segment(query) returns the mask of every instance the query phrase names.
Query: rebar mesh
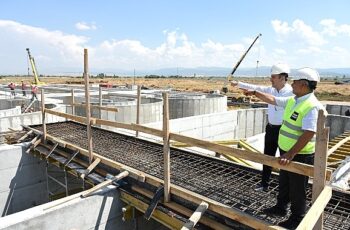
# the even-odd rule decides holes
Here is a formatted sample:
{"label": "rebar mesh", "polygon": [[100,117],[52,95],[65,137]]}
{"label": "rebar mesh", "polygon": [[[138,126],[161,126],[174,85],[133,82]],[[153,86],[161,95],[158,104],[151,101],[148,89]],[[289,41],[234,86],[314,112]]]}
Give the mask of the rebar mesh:
{"label": "rebar mesh", "polygon": [[[278,190],[278,177],[272,175],[269,192],[260,192],[254,191],[254,187],[260,182],[260,172],[256,170],[245,167],[225,161],[172,148],[170,152],[171,166],[171,183],[175,184],[184,188],[261,219],[274,224],[286,219],[287,217],[282,218],[267,216],[261,210],[275,204]],[[93,142],[93,151],[112,160],[116,161],[161,179],[163,179],[163,149],[162,145],[97,128],[93,128],[92,134]],[[325,210],[325,214],[324,223],[325,229],[350,229],[350,195],[338,192],[333,192],[332,198]],[[87,149],[87,143],[86,126],[73,122],[63,122],[59,123],[47,124],[47,131],[48,134],[81,147]],[[308,206],[309,208],[312,193],[310,184],[307,192]],[[31,126],[37,129],[41,131],[41,126]]]}

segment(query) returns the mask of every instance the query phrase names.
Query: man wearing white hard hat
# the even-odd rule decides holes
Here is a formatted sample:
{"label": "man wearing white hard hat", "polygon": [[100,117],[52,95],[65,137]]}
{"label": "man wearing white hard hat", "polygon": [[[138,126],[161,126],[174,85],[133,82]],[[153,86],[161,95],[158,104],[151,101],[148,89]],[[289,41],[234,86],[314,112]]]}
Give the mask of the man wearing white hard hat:
{"label": "man wearing white hard hat", "polygon": [[[294,161],[309,164],[313,164],[315,148],[315,136],[317,125],[318,112],[320,109],[325,110],[321,103],[318,101],[313,92],[316,88],[317,84],[320,80],[320,76],[316,70],[311,68],[306,67],[298,70],[293,78],[292,86],[295,97],[283,98],[276,97],[257,91],[246,91],[245,95],[254,95],[266,102],[271,104],[280,106],[285,108],[282,127],[281,127],[278,139],[278,143],[281,155],[279,162],[282,166]],[[279,191],[276,205],[269,208],[264,209],[264,212],[269,215],[284,216],[287,212],[287,206],[290,201],[291,205],[291,216],[285,221],[278,224],[281,226],[290,229],[295,229],[305,215],[306,211],[306,187],[309,177],[283,170],[280,170],[279,183]]]}
{"label": "man wearing white hard hat", "polygon": [[[292,88],[287,82],[289,72],[290,74],[290,69],[288,65],[284,63],[279,63],[271,66],[271,86],[261,86],[250,84],[234,81],[231,82],[231,86],[237,86],[242,89],[259,91],[270,94],[277,97],[286,97],[293,96]],[[264,150],[264,154],[271,156],[275,156],[276,152],[278,148],[278,139],[279,131],[281,127],[284,110],[284,108],[279,106],[268,104],[268,123],[265,129]],[[261,182],[256,186],[255,190],[258,191],[262,190],[264,191],[268,191],[269,182],[272,168],[269,166],[263,165],[262,176]]]}

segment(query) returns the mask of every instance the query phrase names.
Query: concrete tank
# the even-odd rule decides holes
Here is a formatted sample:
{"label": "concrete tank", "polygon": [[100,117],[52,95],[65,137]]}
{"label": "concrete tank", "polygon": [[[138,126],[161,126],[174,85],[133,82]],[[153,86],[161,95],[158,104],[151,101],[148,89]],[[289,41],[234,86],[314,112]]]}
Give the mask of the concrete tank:
{"label": "concrete tank", "polygon": [[170,119],[174,119],[179,118],[199,115],[206,114],[214,113],[218,113],[227,111],[227,97],[222,95],[216,94],[210,94],[187,92],[169,92],[169,105]]}

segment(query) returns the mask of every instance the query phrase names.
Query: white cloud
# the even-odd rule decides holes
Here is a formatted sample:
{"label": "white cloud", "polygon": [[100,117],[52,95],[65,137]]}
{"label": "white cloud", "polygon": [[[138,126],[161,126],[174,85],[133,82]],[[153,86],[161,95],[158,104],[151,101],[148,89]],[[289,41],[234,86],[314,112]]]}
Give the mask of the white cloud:
{"label": "white cloud", "polygon": [[88,38],[70,34],[66,34],[60,31],[52,31],[42,28],[34,27],[7,20],[0,20],[0,31],[1,37],[0,48],[1,52],[0,57],[0,68],[2,72],[8,72],[19,73],[26,70],[27,66],[27,54],[25,50],[26,48],[30,48],[32,54],[35,58],[40,74],[40,70],[44,71],[48,69],[64,66],[70,68],[81,64],[82,60],[83,48],[87,45]]}
{"label": "white cloud", "polygon": [[278,41],[280,42],[291,43],[301,43],[316,46],[314,45],[318,46],[326,44],[326,41],[319,32],[314,31],[312,27],[306,24],[301,20],[299,19],[295,19],[290,27],[287,22],[283,22],[279,20],[274,20],[271,22],[272,26],[278,37]]}
{"label": "white cloud", "polygon": [[324,27],[322,33],[326,35],[333,36],[333,37],[336,36],[343,34],[347,36],[350,36],[350,24],[344,24],[338,25],[336,24],[336,20],[332,19],[323,19],[325,20],[321,20],[320,25],[322,25]]}
{"label": "white cloud", "polygon": [[76,29],[81,30],[96,30],[97,28],[95,24],[96,23],[87,24],[89,23],[83,22],[79,22],[75,24]]}

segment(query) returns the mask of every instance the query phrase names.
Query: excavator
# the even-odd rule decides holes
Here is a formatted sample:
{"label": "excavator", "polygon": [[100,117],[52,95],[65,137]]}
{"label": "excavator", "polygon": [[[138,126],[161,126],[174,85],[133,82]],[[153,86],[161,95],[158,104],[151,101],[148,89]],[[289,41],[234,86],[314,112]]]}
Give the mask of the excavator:
{"label": "excavator", "polygon": [[33,56],[32,58],[29,48],[26,48],[27,54],[28,52],[29,61],[31,65],[34,78],[34,82],[31,83],[38,86],[41,85],[45,85],[45,83],[40,81],[38,76],[38,72],[37,71],[35,61]]}

